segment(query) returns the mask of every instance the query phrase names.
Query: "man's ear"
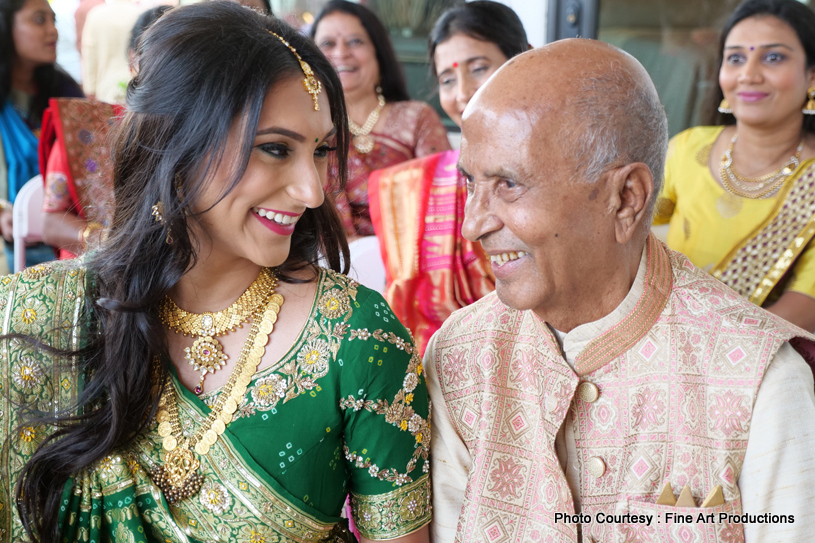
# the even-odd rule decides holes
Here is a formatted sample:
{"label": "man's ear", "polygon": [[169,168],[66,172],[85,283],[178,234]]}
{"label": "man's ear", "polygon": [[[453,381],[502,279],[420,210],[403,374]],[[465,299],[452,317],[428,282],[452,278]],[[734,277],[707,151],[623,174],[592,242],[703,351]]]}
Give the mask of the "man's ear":
{"label": "man's ear", "polygon": [[642,226],[643,221],[648,220],[648,210],[654,188],[654,181],[650,170],[646,164],[639,162],[625,165],[609,172],[607,181],[612,195],[612,200],[615,208],[610,210],[614,213],[615,225],[615,235],[617,242],[622,244],[627,243]]}

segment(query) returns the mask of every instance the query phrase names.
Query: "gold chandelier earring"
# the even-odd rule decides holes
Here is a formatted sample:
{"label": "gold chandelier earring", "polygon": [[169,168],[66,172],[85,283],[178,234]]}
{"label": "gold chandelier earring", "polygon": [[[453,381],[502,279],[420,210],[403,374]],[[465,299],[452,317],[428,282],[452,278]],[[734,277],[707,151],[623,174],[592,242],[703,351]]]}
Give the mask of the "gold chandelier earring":
{"label": "gold chandelier earring", "polygon": [[168,226],[165,222],[164,215],[163,216],[164,210],[162,201],[159,201],[151,207],[151,214],[155,221],[158,222],[167,229],[167,235],[166,233],[165,243],[169,245],[173,243],[173,239]]}
{"label": "gold chandelier earring", "polygon": [[155,221],[164,224],[163,209],[163,202],[159,201],[151,207],[151,214]]}
{"label": "gold chandelier earring", "polygon": [[815,115],[815,87],[810,87],[807,92],[808,100],[805,106],[802,111],[804,115]]}
{"label": "gold chandelier earring", "polygon": [[718,107],[718,111],[721,113],[726,114],[731,114],[734,112],[733,111],[727,99],[725,98],[724,98]]}

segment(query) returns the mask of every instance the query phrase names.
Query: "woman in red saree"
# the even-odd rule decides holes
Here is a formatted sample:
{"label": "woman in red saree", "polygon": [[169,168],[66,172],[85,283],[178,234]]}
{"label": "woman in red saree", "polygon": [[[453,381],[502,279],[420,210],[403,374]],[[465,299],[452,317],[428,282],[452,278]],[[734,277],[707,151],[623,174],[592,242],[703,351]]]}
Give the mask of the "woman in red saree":
{"label": "woman in red saree", "polygon": [[[488,260],[480,247],[460,236],[466,198],[466,184],[456,167],[459,150],[451,150],[406,162],[372,173],[369,182],[370,215],[379,240],[386,271],[387,288],[386,298],[400,321],[414,333],[417,346],[422,352],[431,336],[452,312],[477,300],[495,288]],[[438,81],[441,106],[450,118],[460,126],[462,113],[474,93],[506,61],[529,48],[522,24],[512,9],[496,2],[476,1],[446,11],[436,23],[429,39],[429,51],[433,75]]]}
{"label": "woman in red saree", "polygon": [[44,219],[44,236],[48,243],[59,249],[59,259],[72,258],[83,251],[89,242],[98,239],[110,224],[110,217],[113,210],[113,186],[110,151],[107,141],[109,130],[122,108],[101,102],[81,99],[51,99],[49,108],[45,113],[40,144],[40,169],[44,172],[45,196],[43,205]]}
{"label": "woman in red saree", "polygon": [[[348,176],[345,190],[334,190],[334,198],[349,237],[370,236],[374,234],[368,207],[368,179],[371,172],[415,158],[430,155],[450,148],[445,129],[435,111],[426,103],[409,99],[404,76],[385,27],[371,11],[363,6],[342,0],[333,0],[326,5],[314,22],[312,37],[337,70],[341,79],[349,116],[349,126],[353,136],[348,155]],[[335,165],[329,172],[329,184],[336,185],[337,172]]]}

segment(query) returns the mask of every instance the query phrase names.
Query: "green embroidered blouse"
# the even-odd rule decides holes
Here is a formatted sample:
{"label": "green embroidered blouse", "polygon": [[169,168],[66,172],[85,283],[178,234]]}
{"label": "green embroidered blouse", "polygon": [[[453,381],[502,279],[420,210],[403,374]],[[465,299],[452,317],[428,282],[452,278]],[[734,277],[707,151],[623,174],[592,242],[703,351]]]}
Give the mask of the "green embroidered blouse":
{"label": "green embroidered blouse", "polygon": [[[156,423],[136,442],[110,456],[66,485],[61,517],[65,541],[111,540],[116,541],[313,541],[326,540],[339,518],[346,494],[350,493],[354,519],[361,534],[370,539],[392,539],[415,531],[430,521],[428,398],[421,364],[409,335],[380,295],[331,270],[321,270],[311,316],[291,350],[277,364],[257,373],[226,432],[201,463],[206,482],[199,495],[170,508],[147,475],[164,458]],[[80,314],[84,271],[50,263],[0,280],[0,302],[5,316],[3,334],[16,331],[46,338],[48,325],[76,323]],[[77,379],[68,368],[57,369],[47,356],[4,340],[9,353],[0,363],[0,386],[17,400],[37,395],[41,403],[76,391]],[[10,500],[17,473],[48,430],[35,428],[12,431],[20,422],[0,394],[0,438],[10,437],[11,453],[0,458],[0,542],[19,540],[21,530],[11,519],[17,512]],[[217,392],[198,398],[175,381],[183,430],[192,434],[207,414]],[[75,333],[49,338],[62,346],[77,345]]]}

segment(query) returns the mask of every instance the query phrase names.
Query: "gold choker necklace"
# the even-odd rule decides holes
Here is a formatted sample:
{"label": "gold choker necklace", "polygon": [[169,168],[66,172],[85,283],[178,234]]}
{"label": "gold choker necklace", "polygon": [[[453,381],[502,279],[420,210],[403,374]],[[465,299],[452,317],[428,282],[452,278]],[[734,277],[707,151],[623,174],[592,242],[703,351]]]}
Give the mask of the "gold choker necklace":
{"label": "gold choker necklace", "polygon": [[258,276],[244,293],[231,305],[222,311],[197,314],[188,312],[182,309],[167,295],[159,307],[159,315],[163,323],[176,333],[197,338],[191,347],[185,348],[185,360],[202,374],[200,381],[194,392],[199,395],[203,393],[204,381],[208,373],[214,373],[225,365],[228,358],[223,351],[223,346],[216,338],[243,326],[258,308],[264,307],[274,292],[276,281],[274,274],[269,268],[263,268]]}
{"label": "gold choker necklace", "polygon": [[244,344],[238,361],[229,379],[222,389],[208,416],[200,428],[189,438],[184,435],[181,425],[176,394],[169,376],[160,399],[157,417],[159,436],[163,437],[162,446],[166,452],[163,465],[155,465],[151,471],[151,478],[164,494],[169,505],[196,495],[204,484],[204,477],[199,471],[200,461],[197,455],[205,456],[232,420],[233,415],[241,402],[263,356],[284,298],[272,292],[267,303],[259,308],[252,317],[253,322],[249,336]]}
{"label": "gold choker necklace", "polygon": [[374,144],[373,138],[369,135],[373,128],[379,120],[380,114],[386,103],[383,95],[378,93],[378,105],[369,115],[362,127],[358,125],[348,117],[349,130],[354,135],[353,142],[354,146],[359,153],[365,154],[373,150]]}

